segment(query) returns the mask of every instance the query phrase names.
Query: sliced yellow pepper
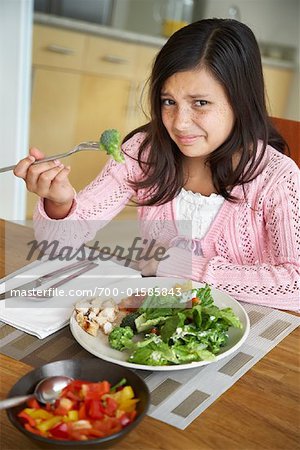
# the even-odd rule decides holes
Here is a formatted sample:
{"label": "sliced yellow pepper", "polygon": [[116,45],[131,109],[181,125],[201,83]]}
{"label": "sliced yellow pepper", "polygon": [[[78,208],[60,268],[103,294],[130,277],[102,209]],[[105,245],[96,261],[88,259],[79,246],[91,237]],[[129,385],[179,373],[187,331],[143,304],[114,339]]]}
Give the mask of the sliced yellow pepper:
{"label": "sliced yellow pepper", "polygon": [[79,412],[76,410],[69,410],[66,416],[65,414],[62,419],[63,419],[63,422],[68,423],[66,422],[71,422],[78,421],[79,419]]}
{"label": "sliced yellow pepper", "polygon": [[115,393],[108,395],[118,402],[118,408],[123,411],[126,412],[130,412],[134,410],[135,408],[135,404],[137,403],[138,399],[134,399],[135,394],[131,386],[125,386],[123,389]]}
{"label": "sliced yellow pepper", "polygon": [[35,419],[49,419],[53,417],[53,414],[43,409],[36,409],[26,408],[24,411],[31,417]]}
{"label": "sliced yellow pepper", "polygon": [[60,416],[54,416],[49,419],[42,422],[36,425],[36,429],[37,428],[41,431],[47,431],[53,427],[57,424],[62,421],[62,417]]}
{"label": "sliced yellow pepper", "polygon": [[27,412],[25,413],[31,416],[32,412],[36,410],[32,408],[26,408],[22,410],[25,412]]}
{"label": "sliced yellow pepper", "polygon": [[108,397],[110,397],[117,401],[117,402],[121,402],[128,399],[134,398],[134,392],[131,386],[125,386],[122,390],[112,393],[106,395],[102,397],[104,399]]}
{"label": "sliced yellow pepper", "polygon": [[122,402],[128,399],[130,399],[134,398],[134,392],[131,386],[126,386],[120,391],[119,391],[121,395],[120,398],[120,402]]}
{"label": "sliced yellow pepper", "polygon": [[119,405],[119,409],[125,412],[131,412],[135,410],[135,407],[136,403],[140,400],[136,399],[129,399],[122,401]]}
{"label": "sliced yellow pepper", "polygon": [[121,391],[117,391],[119,392],[109,393],[111,394],[106,394],[102,396],[102,400],[106,400],[109,396],[110,397],[117,401],[118,402],[120,402],[121,395]]}
{"label": "sliced yellow pepper", "polygon": [[71,421],[78,421],[79,419],[79,415],[77,410],[72,410],[68,411],[68,419]]}

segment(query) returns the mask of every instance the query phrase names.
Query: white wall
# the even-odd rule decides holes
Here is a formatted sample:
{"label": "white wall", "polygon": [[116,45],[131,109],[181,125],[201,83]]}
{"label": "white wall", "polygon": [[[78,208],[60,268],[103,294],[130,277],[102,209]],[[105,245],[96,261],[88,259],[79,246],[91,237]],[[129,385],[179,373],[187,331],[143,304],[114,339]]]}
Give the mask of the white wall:
{"label": "white wall", "polygon": [[[239,19],[249,25],[253,30],[258,40],[267,41],[282,44],[294,46],[299,48],[300,44],[299,36],[300,32],[300,0],[194,0],[195,15],[194,20],[198,20],[202,18],[219,17],[229,17],[229,8],[236,5],[239,9],[240,15]],[[112,21],[112,25],[117,28],[142,32],[144,30],[153,35],[159,35],[160,29],[155,22],[153,15],[157,4],[165,5],[168,0],[114,0],[114,8]]]}
{"label": "white wall", "polygon": [[[229,17],[229,8],[234,5],[239,8],[240,16],[239,20],[247,24],[253,31],[258,40],[292,46],[299,48],[300,44],[299,38],[300,20],[299,22],[300,6],[300,0],[204,0],[203,16],[198,18],[219,17]],[[202,0],[199,0],[201,5]]]}
{"label": "white wall", "polygon": [[199,17],[194,17],[195,20],[203,18],[216,17],[229,17],[229,8],[233,6],[238,6],[239,16],[237,19],[247,24],[253,31],[258,41],[294,47],[296,51],[296,66],[284,117],[290,119],[300,121],[300,74],[299,70],[300,52],[300,0],[195,0],[199,8]]}
{"label": "white wall", "polygon": [[[12,165],[28,153],[28,140],[30,96],[31,52],[33,4],[33,0],[0,0],[0,99],[0,167]],[[21,220],[25,218],[25,189],[24,182],[16,178],[11,171],[6,173],[0,173],[0,217],[12,220]]]}
{"label": "white wall", "polygon": [[116,28],[124,29],[143,34],[161,37],[162,23],[162,16],[168,0],[115,0],[114,5],[114,10],[112,16],[112,25]]}
{"label": "white wall", "polygon": [[[194,20],[198,20],[203,18],[220,17],[230,17],[229,8],[235,5],[238,9],[239,15],[237,19],[247,24],[253,31],[258,41],[283,45],[294,47],[298,56],[300,52],[300,0],[194,0],[195,9]],[[158,22],[153,18],[156,5],[161,4],[165,4],[168,0],[114,0],[113,27],[159,36],[161,32],[161,27]],[[297,65],[289,96],[285,113],[285,117],[294,120],[300,120],[299,89],[300,84],[299,61],[299,55],[296,62]]]}

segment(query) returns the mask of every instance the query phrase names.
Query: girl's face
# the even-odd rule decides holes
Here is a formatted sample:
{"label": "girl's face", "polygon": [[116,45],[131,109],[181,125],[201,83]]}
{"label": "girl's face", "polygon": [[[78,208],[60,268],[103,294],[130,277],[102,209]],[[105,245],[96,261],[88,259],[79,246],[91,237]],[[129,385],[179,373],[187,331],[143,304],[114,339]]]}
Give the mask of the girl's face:
{"label": "girl's face", "polygon": [[185,156],[202,158],[207,156],[222,144],[229,136],[233,128],[235,119],[232,108],[227,99],[225,91],[221,84],[205,69],[198,69],[176,73],[166,80],[161,92],[161,101],[162,121],[171,138],[177,145],[180,150]]}

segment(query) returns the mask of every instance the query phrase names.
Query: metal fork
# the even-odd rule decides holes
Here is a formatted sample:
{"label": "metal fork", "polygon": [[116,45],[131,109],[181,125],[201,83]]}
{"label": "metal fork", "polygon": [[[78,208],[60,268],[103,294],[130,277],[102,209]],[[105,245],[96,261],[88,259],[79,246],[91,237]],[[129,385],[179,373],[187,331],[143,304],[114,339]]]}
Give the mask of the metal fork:
{"label": "metal fork", "polygon": [[[30,291],[26,297],[26,298],[42,300],[47,299],[53,298],[57,294],[56,289],[89,271],[95,268],[99,264],[92,262],[90,262],[82,268],[76,272],[66,277],[51,285],[46,288],[39,287]],[[4,294],[1,294],[0,297],[0,300],[6,300],[10,298],[23,298],[17,296],[5,298],[6,297],[1,297]]]}
{"label": "metal fork", "polygon": [[[58,154],[38,160],[36,160],[33,164],[33,165],[38,164],[44,162],[52,161],[56,159],[61,159],[81,151],[88,151],[95,150],[100,151],[99,146],[99,142],[95,141],[86,141],[88,142],[83,142],[79,144],[72,149],[67,152]],[[11,165],[13,166],[9,166],[1,168],[0,169],[0,173],[12,170],[17,166],[15,165]]]}
{"label": "metal fork", "polygon": [[66,277],[52,285],[42,291],[41,295],[40,296],[38,292],[32,292],[29,298],[39,299],[43,299],[52,298],[56,295],[55,290],[56,289],[65,284],[69,282],[83,274],[91,270],[96,267],[97,267],[98,263],[91,262],[78,271]]}

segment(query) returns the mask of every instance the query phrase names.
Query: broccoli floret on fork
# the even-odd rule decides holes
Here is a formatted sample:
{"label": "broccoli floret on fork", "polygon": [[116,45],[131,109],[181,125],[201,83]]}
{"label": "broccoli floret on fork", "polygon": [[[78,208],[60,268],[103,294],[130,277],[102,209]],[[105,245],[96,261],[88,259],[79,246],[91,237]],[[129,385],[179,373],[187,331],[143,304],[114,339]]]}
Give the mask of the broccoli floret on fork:
{"label": "broccoli floret on fork", "polygon": [[115,129],[107,129],[101,134],[99,142],[99,148],[104,151],[109,155],[116,161],[122,163],[126,162],[125,161],[124,157],[121,151],[121,135],[119,131]]}

